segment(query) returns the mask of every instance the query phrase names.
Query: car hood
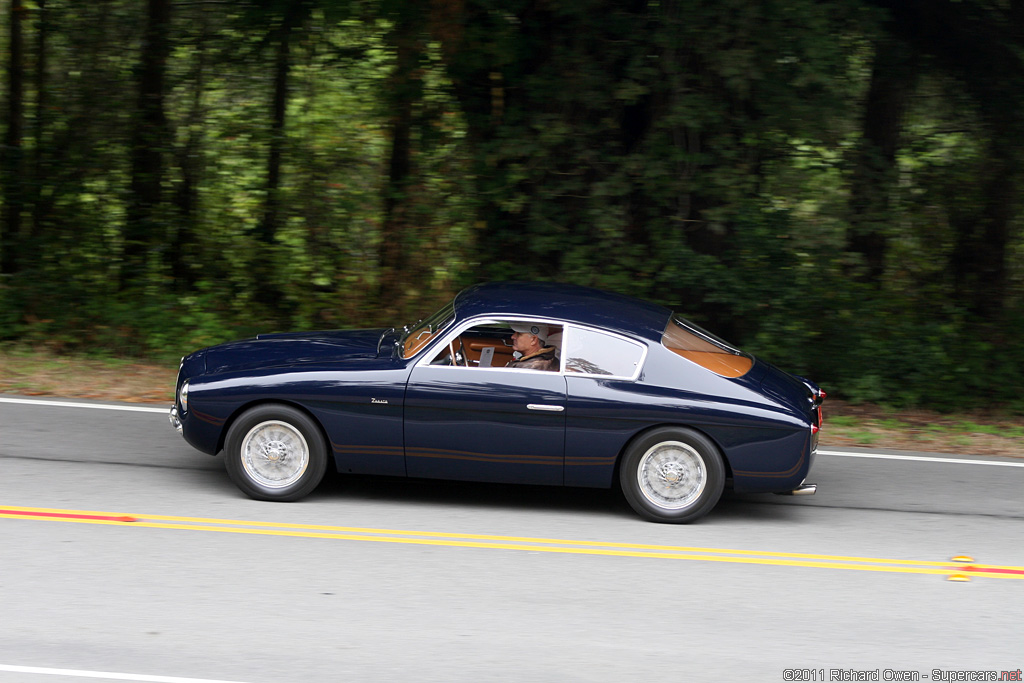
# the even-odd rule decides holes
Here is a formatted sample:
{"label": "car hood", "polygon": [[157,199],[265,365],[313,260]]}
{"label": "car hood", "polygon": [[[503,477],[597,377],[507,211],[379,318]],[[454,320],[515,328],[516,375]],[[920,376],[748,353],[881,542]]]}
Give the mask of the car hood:
{"label": "car hood", "polygon": [[377,357],[378,342],[386,329],[367,329],[361,330],[266,334],[249,339],[226,343],[205,349],[205,372],[218,372],[282,366],[327,361],[373,359]]}

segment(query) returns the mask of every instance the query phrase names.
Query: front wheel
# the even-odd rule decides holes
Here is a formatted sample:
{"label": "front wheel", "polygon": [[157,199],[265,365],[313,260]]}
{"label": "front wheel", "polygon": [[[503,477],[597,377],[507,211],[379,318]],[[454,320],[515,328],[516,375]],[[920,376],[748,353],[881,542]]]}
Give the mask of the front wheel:
{"label": "front wheel", "polygon": [[226,467],[231,479],[243,492],[255,499],[277,501],[295,501],[311,493],[322,479],[326,470],[327,456],[325,441],[317,424],[303,412],[285,405],[263,405],[248,410],[232,424],[225,441]]}
{"label": "front wheel", "polygon": [[679,428],[660,428],[643,435],[629,446],[623,458],[620,469],[620,484],[625,497],[631,506],[643,518],[658,522],[687,523],[706,515],[717,503],[723,491],[725,480],[725,468],[717,448],[707,437],[691,430]]}

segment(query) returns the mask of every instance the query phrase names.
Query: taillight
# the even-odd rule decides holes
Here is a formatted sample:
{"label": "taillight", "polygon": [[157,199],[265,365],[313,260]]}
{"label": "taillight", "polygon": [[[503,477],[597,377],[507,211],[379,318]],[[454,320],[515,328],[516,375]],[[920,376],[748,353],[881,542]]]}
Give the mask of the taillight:
{"label": "taillight", "polygon": [[822,404],[826,397],[827,397],[827,393],[824,391],[819,389],[819,395],[817,411],[818,413],[818,424],[819,430],[823,423],[823,417]]}
{"label": "taillight", "polygon": [[[809,398],[812,410],[816,411],[817,415],[817,423],[811,425],[811,435],[815,438],[822,426],[823,420],[823,415],[821,406],[827,396],[826,392],[816,385],[808,380],[804,380],[805,385],[809,391]],[[815,446],[817,440],[815,439]]]}

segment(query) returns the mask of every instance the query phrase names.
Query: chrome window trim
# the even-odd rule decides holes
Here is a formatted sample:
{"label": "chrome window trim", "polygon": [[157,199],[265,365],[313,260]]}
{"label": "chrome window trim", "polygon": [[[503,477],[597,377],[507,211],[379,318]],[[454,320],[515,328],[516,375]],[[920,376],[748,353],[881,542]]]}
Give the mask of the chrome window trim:
{"label": "chrome window trim", "polygon": [[[642,342],[624,335],[597,327],[572,323],[566,321],[527,315],[503,315],[499,317],[486,315],[471,318],[453,326],[435,342],[427,345],[415,367],[428,367],[438,369],[516,372],[548,372],[526,368],[432,365],[429,360],[434,358],[456,338],[472,327],[489,324],[499,326],[505,325],[510,321],[534,323],[561,327],[563,336],[559,356],[560,366],[557,374],[567,377],[581,377],[604,380],[636,381],[642,373],[650,347]],[[640,355],[632,375],[607,375],[582,372],[567,371],[565,349],[575,331],[585,331],[603,335],[631,344],[640,350]]]}

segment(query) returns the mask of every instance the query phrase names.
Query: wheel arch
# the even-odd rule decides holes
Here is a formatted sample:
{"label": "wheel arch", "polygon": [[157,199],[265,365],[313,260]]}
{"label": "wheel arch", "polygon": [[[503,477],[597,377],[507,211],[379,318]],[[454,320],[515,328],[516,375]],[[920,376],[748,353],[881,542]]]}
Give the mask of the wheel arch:
{"label": "wheel arch", "polygon": [[716,448],[724,466],[727,483],[733,480],[733,471],[725,450],[719,441],[708,431],[690,424],[665,422],[646,426],[639,430],[624,442],[617,455],[612,474],[613,486],[618,487],[620,478],[622,462],[630,449],[636,442],[655,430],[666,428],[684,429],[700,435],[709,440]]}
{"label": "wheel arch", "polygon": [[616,477],[622,494],[632,509],[640,516],[649,521],[663,523],[690,523],[702,518],[713,510],[720,499],[731,472],[720,444],[703,430],[676,423],[662,423],[643,430],[630,440],[617,464]]}
{"label": "wheel arch", "polygon": [[[254,408],[271,405],[283,405],[303,413],[315,424],[328,450],[328,456],[332,454],[331,442],[324,426],[319,418],[305,406],[298,402],[277,398],[259,398],[240,404],[225,421],[220,433],[217,448],[218,452],[223,452],[227,436],[235,422],[243,415]],[[328,458],[328,463],[333,463],[333,457]]]}

